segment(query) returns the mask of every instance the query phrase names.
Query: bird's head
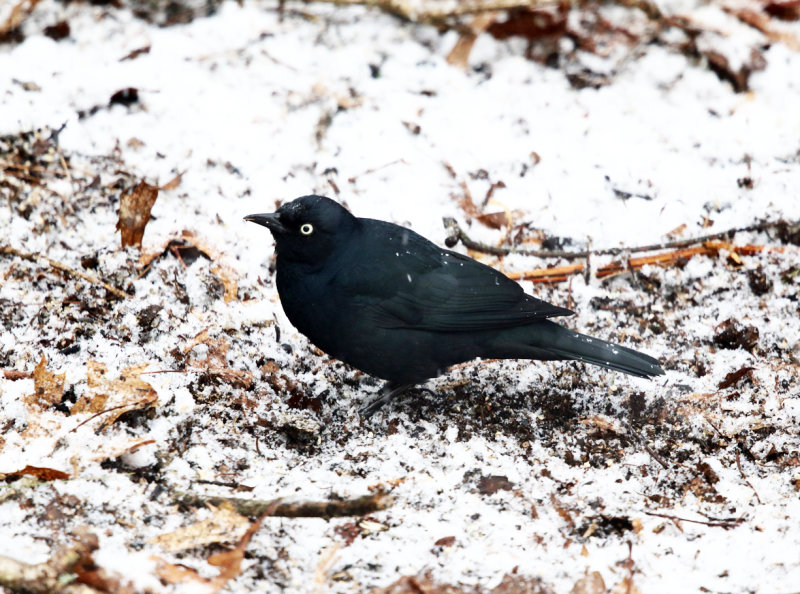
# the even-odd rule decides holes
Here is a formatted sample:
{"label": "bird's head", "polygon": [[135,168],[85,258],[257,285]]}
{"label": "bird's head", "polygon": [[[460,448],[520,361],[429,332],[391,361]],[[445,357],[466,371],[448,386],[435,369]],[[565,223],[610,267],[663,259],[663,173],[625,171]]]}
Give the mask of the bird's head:
{"label": "bird's head", "polygon": [[276,251],[282,259],[304,263],[313,264],[323,262],[353,229],[356,219],[353,215],[335,201],[325,197],[313,195],[298,198],[282,205],[273,213],[255,214],[244,217],[245,220],[265,226],[271,231],[276,241]]}

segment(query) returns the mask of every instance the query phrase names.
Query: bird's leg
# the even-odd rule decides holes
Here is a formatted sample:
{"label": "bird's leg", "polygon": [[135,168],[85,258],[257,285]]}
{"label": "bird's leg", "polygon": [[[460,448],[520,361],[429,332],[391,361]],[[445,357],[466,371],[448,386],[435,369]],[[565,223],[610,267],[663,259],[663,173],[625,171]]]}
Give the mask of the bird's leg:
{"label": "bird's leg", "polygon": [[358,412],[365,418],[371,417],[374,413],[395,396],[400,393],[413,386],[415,384],[398,384],[387,382],[381,389],[377,398]]}

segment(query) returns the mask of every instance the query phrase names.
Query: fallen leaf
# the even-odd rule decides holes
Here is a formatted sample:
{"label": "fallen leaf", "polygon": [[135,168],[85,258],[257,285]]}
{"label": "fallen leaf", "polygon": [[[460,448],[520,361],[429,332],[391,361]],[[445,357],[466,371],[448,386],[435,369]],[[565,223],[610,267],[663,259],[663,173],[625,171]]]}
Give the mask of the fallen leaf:
{"label": "fallen leaf", "polygon": [[788,21],[795,21],[800,20],[800,0],[765,0],[763,7],[763,11],[772,16],[781,20]]}
{"label": "fallen leaf", "polygon": [[508,223],[508,215],[504,212],[495,212],[491,213],[481,214],[475,217],[479,222],[488,227],[494,229],[500,229]]}
{"label": "fallen leaf", "polygon": [[[770,18],[766,15],[746,7],[741,7],[727,6],[723,5],[722,9],[748,25],[758,30],[766,36],[770,41],[783,43],[787,47],[792,50],[796,51],[800,50],[800,38],[790,32],[774,27]],[[797,14],[797,8],[795,7],[795,14]]]}
{"label": "fallen leaf", "polygon": [[541,578],[506,573],[503,577],[500,583],[490,591],[490,594],[552,594],[553,590],[546,585]]}
{"label": "fallen leaf", "polygon": [[739,383],[744,377],[748,377],[752,379],[752,373],[755,368],[751,366],[743,366],[743,367],[735,371],[728,373],[722,381],[718,385],[718,389],[726,389]]}
{"label": "fallen leaf", "polygon": [[113,424],[122,414],[135,410],[148,408],[157,402],[157,394],[150,384],[141,379],[142,372],[148,367],[150,363],[145,363],[125,368],[120,374],[119,378],[111,379],[107,377],[107,366],[101,363],[90,360],[87,364],[89,394],[80,397],[70,410],[71,415],[82,413],[98,413],[109,412],[103,423],[101,430]]}
{"label": "fallen leaf", "polygon": [[167,191],[175,189],[181,184],[182,177],[185,172],[179,173],[173,178],[169,181],[158,188],[158,189]]}
{"label": "fallen leaf", "polygon": [[683,236],[687,229],[687,224],[683,223],[677,227],[667,233],[666,232],[666,236],[672,239]]}
{"label": "fallen leaf", "polygon": [[590,417],[580,420],[580,424],[590,426],[600,430],[601,431],[617,435],[624,435],[626,432],[617,419],[603,415],[595,415]]}
{"label": "fallen leaf", "polygon": [[632,578],[626,577],[612,588],[611,594],[641,594],[641,590],[634,584]]}
{"label": "fallen leaf", "polygon": [[143,235],[147,224],[150,220],[151,210],[158,196],[159,188],[148,184],[142,180],[138,185],[122,195],[120,202],[119,216],[117,227],[121,234],[121,244],[123,248],[133,245],[137,248],[141,248]]}
{"label": "fallen leaf", "polygon": [[243,560],[246,549],[254,534],[260,527],[264,518],[270,516],[281,502],[277,499],[258,520],[252,523],[233,550],[219,553],[208,558],[208,563],[221,568],[218,576],[213,580],[212,584],[217,591],[221,590],[228,581],[237,577],[241,571],[241,564]]}
{"label": "fallen leaf", "polygon": [[205,257],[214,263],[210,271],[219,278],[224,288],[224,299],[227,304],[236,299],[238,290],[238,274],[232,267],[225,263],[226,257],[220,252],[188,230],[183,230],[178,238],[174,237],[163,244],[159,249],[142,254],[138,261],[137,266],[144,271],[159,257],[169,254],[175,254],[175,249],[179,250],[188,246],[195,248]]}
{"label": "fallen leaf", "polygon": [[224,383],[247,389],[253,384],[253,374],[247,371],[230,369],[227,360],[227,355],[230,345],[225,338],[213,339],[208,336],[208,328],[196,336],[184,352],[187,353],[200,344],[204,344],[208,347],[206,359],[202,360],[193,359],[188,361],[188,365],[196,370],[205,372]]}
{"label": "fallen leaf", "polygon": [[212,516],[199,522],[153,538],[147,542],[156,544],[168,551],[174,552],[216,543],[232,542],[239,539],[245,534],[250,523],[245,517],[239,514],[228,504],[224,504],[219,507],[208,506],[212,509]]}
{"label": "fallen leaf", "polygon": [[34,383],[34,392],[24,399],[27,404],[41,408],[47,408],[60,403],[63,396],[65,380],[66,374],[56,374],[46,370],[47,360],[43,353],[41,359],[36,366],[33,373]]}
{"label": "fallen leaf", "polygon": [[446,58],[447,64],[467,70],[469,55],[479,35],[485,31],[497,18],[497,13],[493,12],[485,12],[474,17],[471,22],[461,34]]}
{"label": "fallen leaf", "polygon": [[43,467],[38,467],[27,465],[26,467],[18,471],[4,473],[6,477],[19,477],[27,475],[32,476],[44,481],[61,480],[70,478],[70,474],[59,470]]}
{"label": "fallen leaf", "polygon": [[441,538],[434,542],[434,546],[443,547],[452,547],[456,542],[456,536],[447,536]]}
{"label": "fallen leaf", "polygon": [[569,594],[605,594],[607,590],[601,574],[595,571],[576,581]]}
{"label": "fallen leaf", "polygon": [[184,565],[172,564],[160,557],[154,555],[150,558],[158,564],[156,571],[159,578],[164,582],[171,585],[194,581],[205,583],[209,583],[210,579],[200,576],[197,571]]}

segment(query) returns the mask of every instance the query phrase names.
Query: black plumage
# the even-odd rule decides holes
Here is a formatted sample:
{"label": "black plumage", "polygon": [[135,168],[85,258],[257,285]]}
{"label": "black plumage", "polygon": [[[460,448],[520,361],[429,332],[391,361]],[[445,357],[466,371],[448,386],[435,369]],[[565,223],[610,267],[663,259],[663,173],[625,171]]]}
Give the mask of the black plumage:
{"label": "black plumage", "polygon": [[632,349],[571,331],[548,319],[574,313],[526,294],[518,284],[490,267],[458,253],[442,249],[410,229],[382,221],[356,217],[331,199],[319,196],[304,196],[281,206],[275,213],[250,215],[245,219],[266,226],[275,237],[277,257],[277,286],[284,311],[291,322],[322,351],[365,372],[389,381],[380,398],[361,412],[369,415],[401,390],[441,374],[452,365],[480,357],[555,360],[579,360],[644,378],[664,374],[658,360]]}

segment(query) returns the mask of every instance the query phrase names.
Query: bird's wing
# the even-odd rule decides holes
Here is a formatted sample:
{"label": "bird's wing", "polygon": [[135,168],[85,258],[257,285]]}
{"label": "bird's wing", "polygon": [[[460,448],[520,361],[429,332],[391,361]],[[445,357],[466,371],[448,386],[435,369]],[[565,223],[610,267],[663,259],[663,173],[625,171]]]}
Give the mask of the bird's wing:
{"label": "bird's wing", "polygon": [[[375,260],[382,264],[350,271],[348,284],[352,294],[371,296],[362,302],[365,310],[379,327],[415,329],[431,331],[473,331],[506,328],[556,316],[571,315],[572,311],[527,295],[517,283],[492,268],[460,254],[439,248],[415,233],[404,238],[403,248],[395,252],[391,247],[389,256],[377,253]],[[363,253],[360,262],[366,262]]]}

